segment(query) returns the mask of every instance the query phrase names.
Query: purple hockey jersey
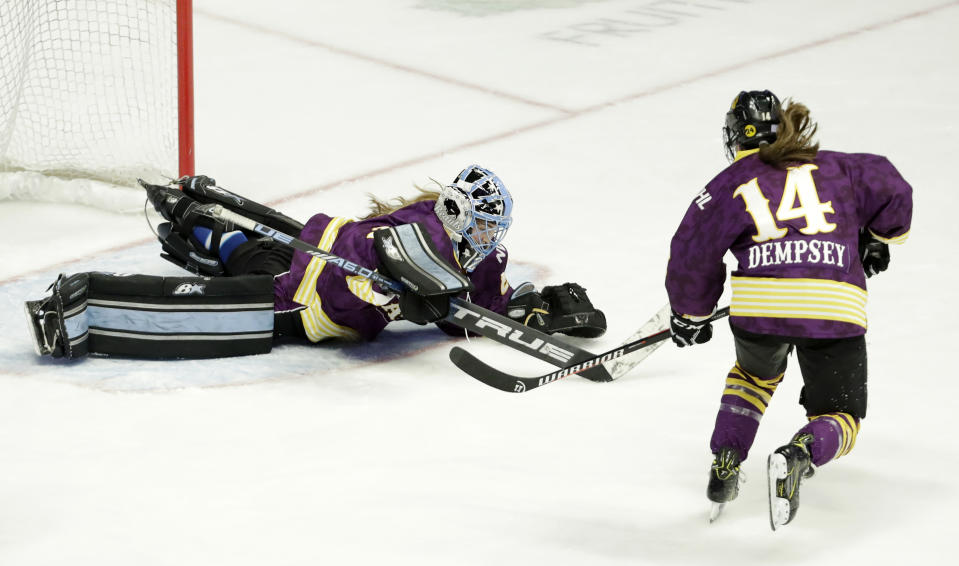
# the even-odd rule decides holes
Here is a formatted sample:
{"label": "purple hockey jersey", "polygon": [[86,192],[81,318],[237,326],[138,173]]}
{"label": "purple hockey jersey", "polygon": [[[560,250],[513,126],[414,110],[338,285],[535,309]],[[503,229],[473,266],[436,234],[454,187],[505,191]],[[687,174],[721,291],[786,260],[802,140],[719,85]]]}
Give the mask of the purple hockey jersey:
{"label": "purple hockey jersey", "polygon": [[755,150],[740,152],[736,161],[714,178],[693,200],[672,240],[665,284],[672,308],[683,314],[702,316],[711,313],[723,291],[726,269],[722,257],[730,250],[739,264],[732,274],[731,324],[751,332],[793,337],[832,338],[856,336],[866,333],[866,279],[858,254],[859,231],[864,227],[884,243],[902,243],[909,234],[913,206],[911,187],[884,156],[821,151],[812,163],[799,163],[785,170],[763,163]]}
{"label": "purple hockey jersey", "polygon": [[[277,276],[274,281],[275,311],[301,310],[300,314],[308,338],[314,342],[335,338],[373,340],[390,321],[401,318],[396,297],[384,295],[365,278],[350,274],[315,257],[296,251],[289,272]],[[452,240],[433,211],[435,200],[414,203],[387,215],[359,221],[319,213],[310,218],[299,235],[300,239],[364,267],[375,269],[380,265],[372,234],[375,228],[421,222],[443,258],[453,265],[457,265]],[[475,287],[468,297],[473,303],[498,313],[504,313],[512,289],[507,282],[504,273],[508,257],[506,250],[502,246],[484,259],[469,276]]]}

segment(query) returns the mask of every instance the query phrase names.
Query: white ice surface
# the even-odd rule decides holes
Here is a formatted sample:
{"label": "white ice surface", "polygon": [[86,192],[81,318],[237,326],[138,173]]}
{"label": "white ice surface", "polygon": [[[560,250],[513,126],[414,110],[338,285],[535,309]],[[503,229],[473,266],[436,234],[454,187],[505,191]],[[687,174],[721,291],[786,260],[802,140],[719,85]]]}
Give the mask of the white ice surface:
{"label": "white ice surface", "polygon": [[[956,105],[959,95],[959,2],[953,1],[587,0],[354,0],[349,2],[196,0],[197,167],[223,185],[303,219],[316,211],[359,216],[369,192],[382,197],[412,193],[412,184],[448,178],[475,161],[499,173],[517,200],[508,241],[516,281],[529,277],[540,283],[581,282],[609,319],[608,335],[586,345],[599,352],[627,336],[666,301],[662,283],[669,239],[692,196],[724,165],[719,138],[723,114],[737,90],[769,88],[811,106],[824,148],[887,154],[916,189],[914,229],[906,245],[894,249],[891,270],[870,281],[870,408],[853,455],[827,466],[804,487],[800,517],[781,532],[769,531],[763,470],[764,457],[803,424],[798,368],[791,367],[767,413],[745,470],[750,480],[719,522],[707,526],[708,439],[733,351],[727,327],[719,324],[713,342],[691,350],[663,347],[622,380],[604,385],[573,378],[518,396],[487,388],[454,369],[445,356],[455,341],[430,328],[399,324],[371,346],[281,346],[268,356],[210,361],[152,362],[94,359],[66,363],[34,357],[20,309],[23,300],[40,297],[57,273],[91,270],[171,274],[141,216],[108,213],[80,206],[0,201],[0,313],[0,565],[522,564],[941,564],[952,560],[959,504],[955,356],[957,308],[953,213],[959,209],[952,164],[959,152]],[[472,340],[467,348],[506,370],[537,374],[549,368],[482,340]]]}

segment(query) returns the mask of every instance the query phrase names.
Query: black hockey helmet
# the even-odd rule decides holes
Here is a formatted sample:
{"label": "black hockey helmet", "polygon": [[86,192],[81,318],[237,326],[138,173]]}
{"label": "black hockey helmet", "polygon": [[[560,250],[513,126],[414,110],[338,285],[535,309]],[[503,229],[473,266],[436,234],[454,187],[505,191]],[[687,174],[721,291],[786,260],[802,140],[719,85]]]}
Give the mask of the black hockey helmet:
{"label": "black hockey helmet", "polygon": [[772,143],[776,140],[778,127],[781,115],[781,107],[779,99],[769,90],[761,91],[742,91],[735,97],[729,110],[726,114],[725,125],[723,129],[725,150],[728,159],[732,162],[738,149],[754,149],[765,143]]}

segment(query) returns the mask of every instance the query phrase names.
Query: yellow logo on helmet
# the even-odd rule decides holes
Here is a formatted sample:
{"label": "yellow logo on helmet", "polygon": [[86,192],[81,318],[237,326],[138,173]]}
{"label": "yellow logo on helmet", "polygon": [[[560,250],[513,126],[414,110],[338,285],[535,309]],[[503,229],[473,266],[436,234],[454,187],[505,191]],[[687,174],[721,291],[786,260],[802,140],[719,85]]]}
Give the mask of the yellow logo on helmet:
{"label": "yellow logo on helmet", "polygon": [[749,124],[745,126],[744,131],[745,136],[750,138],[756,135],[756,129],[754,125]]}

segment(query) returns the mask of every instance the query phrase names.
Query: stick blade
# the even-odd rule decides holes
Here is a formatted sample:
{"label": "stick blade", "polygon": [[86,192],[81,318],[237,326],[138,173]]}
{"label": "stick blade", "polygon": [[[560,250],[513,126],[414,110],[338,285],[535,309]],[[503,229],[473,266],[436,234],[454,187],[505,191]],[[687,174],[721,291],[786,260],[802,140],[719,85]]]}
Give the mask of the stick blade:
{"label": "stick blade", "polygon": [[449,358],[455,366],[475,379],[487,385],[503,391],[514,393],[521,393],[539,386],[536,379],[518,378],[505,373],[487,364],[459,346],[455,346],[450,350]]}
{"label": "stick blade", "polygon": [[[661,346],[665,342],[657,342],[611,362],[603,363],[613,380],[618,379],[630,371]],[[645,323],[631,336],[622,343],[626,344],[668,329],[671,313],[671,306],[667,303]]]}

